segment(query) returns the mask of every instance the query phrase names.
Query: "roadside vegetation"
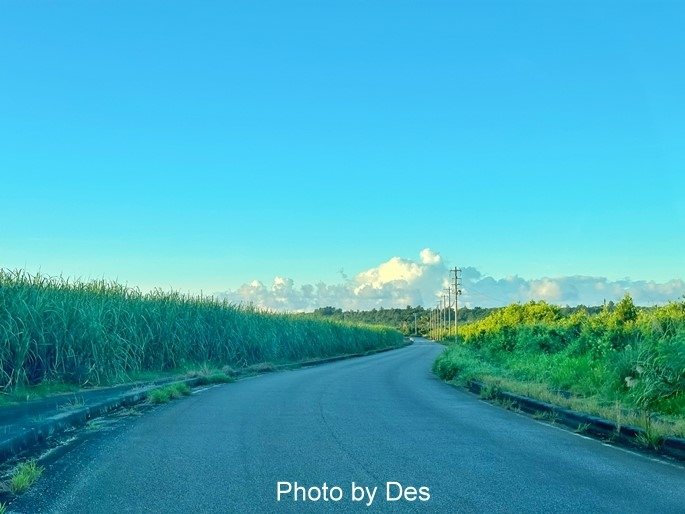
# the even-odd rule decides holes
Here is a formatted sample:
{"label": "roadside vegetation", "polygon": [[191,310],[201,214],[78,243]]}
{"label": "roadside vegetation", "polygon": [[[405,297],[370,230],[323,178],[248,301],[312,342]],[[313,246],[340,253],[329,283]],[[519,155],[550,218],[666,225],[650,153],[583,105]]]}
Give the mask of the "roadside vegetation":
{"label": "roadside vegetation", "polygon": [[154,389],[148,394],[148,400],[150,403],[157,404],[167,403],[171,400],[180,398],[191,394],[191,390],[189,386],[183,382],[179,382],[168,386]]}
{"label": "roadside vegetation", "polygon": [[15,494],[20,494],[29,489],[42,474],[44,470],[44,467],[38,465],[35,460],[29,460],[18,465],[14,470],[10,478],[9,485],[11,491]]}
{"label": "roadside vegetation", "polygon": [[449,346],[435,362],[434,370],[444,380],[465,383],[471,380],[481,381],[490,389],[506,390],[611,419],[620,425],[631,424],[646,428],[649,446],[665,435],[685,436],[685,301],[673,302],[661,307],[637,308],[630,297],[626,295],[618,304],[606,306],[593,314],[583,309],[571,313],[544,302],[512,305],[494,312],[481,320],[461,326],[458,341],[444,333],[431,332],[429,336],[447,338]]}
{"label": "roadside vegetation", "polygon": [[83,282],[28,274],[22,271],[0,270],[0,392],[30,396],[32,389],[73,390],[74,386],[79,387],[127,382],[142,377],[201,368],[239,370],[260,365],[286,364],[395,346],[402,344],[402,335],[395,329],[291,314],[277,314],[262,312],[250,306],[235,305],[204,297],[193,297],[174,292],[153,291],[147,294],[114,282],[101,281]]}

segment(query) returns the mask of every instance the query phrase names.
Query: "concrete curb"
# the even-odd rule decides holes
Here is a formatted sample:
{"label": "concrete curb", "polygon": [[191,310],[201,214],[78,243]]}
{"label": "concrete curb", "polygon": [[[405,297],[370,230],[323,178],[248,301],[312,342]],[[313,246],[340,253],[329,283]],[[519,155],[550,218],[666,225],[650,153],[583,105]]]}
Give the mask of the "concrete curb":
{"label": "concrete curb", "polygon": [[145,400],[149,391],[175,383],[185,383],[192,387],[200,381],[199,377],[174,382],[170,381],[162,384],[158,383],[141,387],[133,391],[127,392],[85,407],[75,409],[65,412],[59,412],[37,424],[28,428],[22,433],[10,439],[0,442],[0,462],[4,461],[21,452],[41,443],[49,437],[86,424],[90,420],[122,407],[132,406]]}
{"label": "concrete curb", "polygon": [[[575,411],[535,399],[503,391],[493,391],[492,398],[509,401],[516,405],[520,410],[529,414],[541,413],[550,413],[554,415],[554,421],[574,430],[581,426],[587,427],[582,432],[598,438],[611,441],[622,445],[645,450],[644,446],[639,444],[640,438],[645,437],[645,429],[629,425],[619,425],[609,420]],[[676,460],[685,462],[685,439],[673,437],[668,437],[663,439],[660,446],[654,450],[658,454],[665,455]],[[471,392],[479,395],[487,387],[483,383],[473,380],[468,382],[467,389]]]}
{"label": "concrete curb", "polygon": [[[0,442],[0,463],[24,451],[36,446],[50,437],[64,432],[70,429],[84,426],[90,420],[120,408],[133,406],[146,400],[149,392],[155,389],[178,383],[184,383],[191,387],[203,385],[203,376],[179,380],[168,380],[163,383],[155,382],[85,407],[75,409],[65,412],[58,412],[39,423],[27,429],[22,433],[10,439]],[[270,368],[253,372],[245,372],[233,377],[237,379],[272,372],[324,364],[359,357],[371,355],[405,347],[413,343],[404,341],[403,345],[378,349],[355,354],[350,354],[297,363],[276,365]]]}

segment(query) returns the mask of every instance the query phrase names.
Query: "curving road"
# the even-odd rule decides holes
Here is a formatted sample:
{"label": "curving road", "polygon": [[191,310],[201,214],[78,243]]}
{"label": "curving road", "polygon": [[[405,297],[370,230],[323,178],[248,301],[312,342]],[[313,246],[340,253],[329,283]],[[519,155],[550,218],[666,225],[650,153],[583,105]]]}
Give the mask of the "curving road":
{"label": "curving road", "polygon": [[[272,374],[206,390],[187,399],[169,404],[86,441],[50,465],[36,487],[9,507],[14,512],[166,512],[394,511],[403,512],[685,512],[685,469],[608,446],[484,403],[475,397],[439,382],[429,371],[441,347],[420,339],[413,345],[396,351],[289,372]],[[294,502],[291,494],[276,502],[277,482],[296,481],[304,485],[339,485],[344,496],[341,501]],[[387,481],[417,488],[413,501],[385,501]],[[350,483],[379,488],[370,507],[350,499]],[[418,487],[429,487],[430,500],[420,501]],[[393,497],[399,492],[397,486],[390,486]]]}

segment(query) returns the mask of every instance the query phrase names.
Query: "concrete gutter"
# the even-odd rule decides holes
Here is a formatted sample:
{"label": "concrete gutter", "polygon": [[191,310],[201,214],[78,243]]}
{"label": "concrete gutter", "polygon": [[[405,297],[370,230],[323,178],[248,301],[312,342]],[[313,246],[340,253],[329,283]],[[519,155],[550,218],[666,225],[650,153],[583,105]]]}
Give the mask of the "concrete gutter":
{"label": "concrete gutter", "polygon": [[0,462],[10,458],[19,453],[39,444],[48,438],[59,434],[71,429],[85,425],[89,420],[106,414],[119,408],[132,406],[145,400],[151,390],[175,383],[185,383],[192,387],[200,381],[199,377],[184,380],[170,381],[163,384],[156,384],[140,387],[135,390],[114,396],[91,405],[63,412],[59,412],[27,428],[24,432],[9,439],[0,441]]}
{"label": "concrete gutter", "polygon": [[[184,383],[190,387],[194,387],[204,384],[203,377],[194,377],[185,379],[151,383],[126,392],[117,394],[105,400],[101,400],[90,405],[66,411],[58,411],[54,414],[28,427],[21,433],[8,439],[0,441],[0,463],[20,453],[38,445],[50,437],[63,433],[68,430],[84,426],[92,419],[124,407],[130,407],[146,400],[149,392],[155,389],[178,383]],[[405,338],[403,345],[372,350],[365,352],[338,356],[315,360],[277,365],[261,370],[246,370],[233,378],[237,379],[258,374],[324,364],[352,358],[375,354],[405,347],[414,342]]]}
{"label": "concrete gutter", "polygon": [[[522,411],[530,414],[543,413],[551,413],[554,417],[554,422],[575,430],[582,426],[584,427],[583,433],[626,446],[645,450],[644,445],[640,445],[640,440],[646,436],[645,429],[628,425],[619,425],[612,421],[599,417],[570,410],[562,407],[538,400],[508,392],[494,390],[491,398],[510,402]],[[685,439],[673,437],[665,437],[659,446],[652,451],[680,461],[685,461]],[[487,387],[483,383],[473,380],[468,382],[467,388],[471,393],[480,394]]]}

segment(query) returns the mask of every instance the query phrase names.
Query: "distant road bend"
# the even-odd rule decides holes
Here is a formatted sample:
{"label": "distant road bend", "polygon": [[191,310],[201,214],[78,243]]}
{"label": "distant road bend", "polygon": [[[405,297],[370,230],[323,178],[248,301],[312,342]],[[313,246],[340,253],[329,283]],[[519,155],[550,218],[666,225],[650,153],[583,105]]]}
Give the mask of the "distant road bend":
{"label": "distant road bend", "polygon": [[[685,470],[681,467],[617,449],[491,405],[438,381],[429,370],[442,347],[419,339],[415,344],[400,350],[288,372],[276,373],[217,387],[161,407],[81,444],[52,464],[35,487],[11,506],[11,511],[83,513],[112,512],[293,512],[298,511],[489,512],[685,512]],[[281,502],[275,501],[278,481],[310,486],[340,486],[344,496],[341,501],[293,501],[292,495],[284,494]],[[379,487],[371,507],[350,500],[350,484],[354,481],[358,486]],[[407,488],[413,501],[386,502],[386,483],[390,481]],[[430,489],[430,499],[422,502],[417,495],[421,485]]]}

